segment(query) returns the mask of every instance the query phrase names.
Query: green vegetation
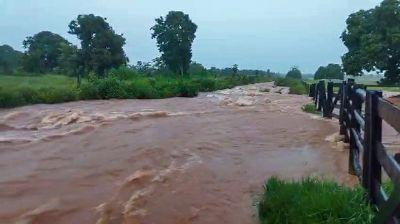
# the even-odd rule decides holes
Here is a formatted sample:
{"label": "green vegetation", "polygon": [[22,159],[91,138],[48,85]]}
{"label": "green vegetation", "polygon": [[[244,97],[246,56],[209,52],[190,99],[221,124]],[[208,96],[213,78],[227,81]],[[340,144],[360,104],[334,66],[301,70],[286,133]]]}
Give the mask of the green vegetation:
{"label": "green vegetation", "polygon": [[65,39],[59,35],[48,31],[43,31],[31,37],[27,37],[23,42],[23,46],[27,50],[22,58],[22,67],[24,71],[32,73],[51,73],[56,72],[57,69],[61,69],[61,56],[65,50],[67,51],[66,47],[72,48],[71,44]]}
{"label": "green vegetation", "polygon": [[173,97],[194,97],[200,92],[231,88],[235,86],[255,83],[260,82],[272,81],[272,77],[262,76],[218,76],[201,74],[184,77],[161,75],[146,76],[137,74],[133,69],[123,67],[112,70],[106,77],[100,78],[95,75],[90,75],[78,89],[73,78],[66,76],[50,74],[46,75],[28,76],[10,76],[0,75],[0,108],[15,107],[30,104],[44,103],[48,104],[66,102],[77,100],[98,99],[155,99]]}
{"label": "green vegetation", "polygon": [[373,9],[359,11],[350,15],[346,22],[347,28],[342,35],[342,39],[349,52],[342,57],[344,70],[348,75],[362,75],[364,71],[374,71],[384,73],[385,77],[382,81],[383,84],[396,85],[400,84],[400,69],[399,65],[400,51],[400,31],[400,5],[398,0],[384,0],[381,4]]}
{"label": "green vegetation", "polygon": [[77,60],[76,61],[75,67],[81,69],[76,72],[78,76],[82,73],[86,74],[93,72],[99,76],[104,76],[110,69],[119,67],[126,64],[128,60],[123,49],[126,41],[123,36],[116,33],[107,21],[108,19],[90,14],[88,15],[79,15],[76,20],[71,21],[69,25],[69,33],[77,36],[77,37],[81,42],[81,47],[75,56]]}
{"label": "green vegetation", "polygon": [[156,20],[156,24],[151,29],[153,32],[151,37],[157,39],[157,45],[161,54],[161,59],[170,70],[176,74],[187,75],[191,61],[192,55],[192,44],[196,36],[195,34],[197,30],[197,25],[191,21],[190,16],[179,11],[171,11],[165,18],[161,17]]}
{"label": "green vegetation", "polygon": [[241,85],[277,80],[278,85],[290,87],[290,94],[305,94],[307,90],[301,79],[301,71],[295,67],[290,70],[286,78],[276,78],[277,74],[269,71],[251,70],[240,70],[237,64],[229,68],[219,69],[214,67],[209,70],[199,63],[192,62],[192,44],[196,37],[197,25],[191,21],[189,15],[179,11],[170,11],[166,17],[155,18],[155,24],[152,28],[152,38],[156,39],[161,56],[148,63],[139,61],[135,66],[127,65],[129,61],[124,52],[125,38],[121,35],[117,34],[105,18],[91,14],[87,15],[80,15],[68,25],[68,33],[76,36],[80,41],[80,47],[73,45],[60,35],[47,31],[43,31],[26,38],[23,42],[25,53],[14,51],[11,47],[5,46],[0,47],[0,74],[8,74],[0,76],[0,108],[13,107],[31,104],[44,103],[57,103],[77,100],[96,99],[155,99],[171,97],[194,97],[201,91],[213,91]]}
{"label": "green vegetation", "polygon": [[316,72],[314,76],[314,80],[325,79],[338,79],[343,80],[344,78],[344,73],[342,70],[341,66],[337,64],[330,64],[326,66],[320,66]]}
{"label": "green vegetation", "polygon": [[6,45],[0,45],[0,73],[9,74],[13,74],[17,69],[20,64],[23,53],[15,50],[10,46]]}
{"label": "green vegetation", "polygon": [[304,105],[302,108],[303,111],[309,113],[315,114],[319,114],[321,112],[317,111],[317,109],[314,103],[311,103]]}
{"label": "green vegetation", "polygon": [[301,95],[309,93],[306,85],[303,81],[297,79],[287,78],[277,78],[275,82],[276,85],[279,86],[284,86],[289,87],[290,92],[288,93],[292,94]]}
{"label": "green vegetation", "polygon": [[400,87],[390,87],[374,86],[368,86],[367,89],[370,90],[379,90],[391,92],[400,92]]}
{"label": "green vegetation", "polygon": [[315,179],[305,179],[299,182],[288,182],[280,180],[276,178],[270,178],[265,186],[265,192],[261,199],[258,209],[260,220],[262,224],[278,223],[299,224],[319,223],[334,224],[345,223],[347,224],[372,223],[373,213],[370,207],[365,203],[363,190],[359,187],[352,189],[345,187],[329,181],[322,181]]}
{"label": "green vegetation", "polygon": [[296,67],[292,67],[290,71],[287,73],[286,78],[291,79],[296,79],[301,80],[302,78],[302,74],[300,70]]}

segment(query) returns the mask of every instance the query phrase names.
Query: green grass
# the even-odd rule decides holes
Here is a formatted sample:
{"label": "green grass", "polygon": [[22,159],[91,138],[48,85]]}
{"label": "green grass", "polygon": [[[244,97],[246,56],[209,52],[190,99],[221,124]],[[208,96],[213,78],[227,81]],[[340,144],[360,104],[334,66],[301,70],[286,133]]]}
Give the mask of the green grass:
{"label": "green grass", "polygon": [[304,105],[302,108],[303,111],[308,113],[315,114],[320,114],[319,110],[318,112],[317,109],[314,103],[311,103]]}
{"label": "green grass", "polygon": [[334,224],[344,223],[349,224],[371,223],[373,216],[373,212],[369,206],[364,202],[364,193],[362,189],[358,187],[354,189],[338,185],[337,183],[328,181],[323,181],[315,179],[305,179],[299,182],[288,182],[274,178],[270,178],[265,186],[265,191],[258,206],[259,217],[262,224],[276,224],[280,223],[293,224],[315,224],[319,223]]}
{"label": "green grass", "polygon": [[400,87],[389,87],[373,86],[368,86],[367,89],[370,90],[379,90],[391,92],[400,92]]}
{"label": "green grass", "polygon": [[77,88],[75,79],[67,76],[47,74],[48,75],[14,76],[0,75],[0,108],[7,108],[40,103],[49,104],[73,101],[78,100],[101,99],[157,99],[173,97],[193,97],[197,96],[199,92],[213,91],[221,89],[231,88],[240,85],[245,85],[260,82],[272,81],[270,77],[254,76],[225,76],[199,75],[193,75],[182,78],[180,77],[163,75],[149,76],[139,75],[126,68],[114,70],[105,78],[98,78],[91,76],[83,80],[81,87]]}
{"label": "green grass", "polygon": [[54,88],[63,87],[67,87],[67,88],[76,86],[76,79],[67,76],[61,75],[55,75],[51,74],[41,75],[21,76],[1,75],[0,73],[0,88],[5,89],[15,89],[27,87],[35,89],[50,87],[56,87]]}
{"label": "green grass", "polygon": [[303,95],[308,93],[308,89],[305,83],[301,80],[286,78],[278,78],[275,82],[276,85],[278,86],[282,86],[289,87],[289,92],[290,94]]}

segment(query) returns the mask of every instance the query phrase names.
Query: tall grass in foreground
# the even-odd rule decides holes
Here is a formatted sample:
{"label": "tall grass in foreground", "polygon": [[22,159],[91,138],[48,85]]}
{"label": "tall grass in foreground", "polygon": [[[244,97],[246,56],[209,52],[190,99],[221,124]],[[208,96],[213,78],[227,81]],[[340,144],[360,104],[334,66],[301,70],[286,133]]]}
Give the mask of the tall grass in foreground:
{"label": "tall grass in foreground", "polygon": [[369,206],[364,202],[364,193],[362,189],[358,187],[353,189],[339,185],[333,182],[314,179],[305,179],[299,182],[288,182],[274,178],[270,178],[265,186],[265,191],[258,206],[259,217],[262,224],[276,224],[280,223],[293,224],[315,224],[319,223],[334,224],[346,223],[347,224],[357,224],[372,223],[373,213]]}

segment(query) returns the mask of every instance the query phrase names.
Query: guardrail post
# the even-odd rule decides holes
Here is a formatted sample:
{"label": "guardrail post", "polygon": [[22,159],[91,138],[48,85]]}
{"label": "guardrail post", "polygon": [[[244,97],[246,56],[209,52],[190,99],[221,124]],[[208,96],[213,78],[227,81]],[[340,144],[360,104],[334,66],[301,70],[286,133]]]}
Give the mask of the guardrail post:
{"label": "guardrail post", "polygon": [[346,89],[347,89],[346,84],[348,82],[344,81],[343,82],[340,88],[341,88],[341,94],[342,92],[340,103],[339,121],[340,125],[340,134],[345,136],[346,128],[344,124],[345,115],[344,112],[345,105],[347,92]]}
{"label": "guardrail post", "polygon": [[364,162],[368,168],[365,172],[365,184],[363,180],[363,182],[366,186],[370,199],[370,203],[377,205],[378,203],[378,193],[379,193],[382,181],[382,168],[378,161],[377,152],[377,147],[378,143],[382,142],[382,118],[379,117],[378,110],[378,104],[379,100],[382,96],[382,91],[367,91],[366,113],[368,113],[368,119],[366,121],[366,130],[365,132],[366,136],[365,140],[366,148],[366,157]]}
{"label": "guardrail post", "polygon": [[314,83],[310,85],[309,86],[309,97],[311,97],[315,98],[315,96],[316,84]]}
{"label": "guardrail post", "polygon": [[317,83],[315,84],[314,97],[314,102],[316,108],[318,105],[318,99],[319,87],[319,83]]}
{"label": "guardrail post", "polygon": [[326,99],[325,92],[325,83],[322,79],[320,82],[319,80],[318,86],[319,84],[318,91],[319,89],[318,94],[318,105],[317,109],[318,111],[322,111],[325,103],[325,97]]}
{"label": "guardrail post", "polygon": [[327,87],[327,97],[325,101],[323,112],[323,117],[328,118],[332,118],[332,114],[333,94],[333,82],[328,82]]}

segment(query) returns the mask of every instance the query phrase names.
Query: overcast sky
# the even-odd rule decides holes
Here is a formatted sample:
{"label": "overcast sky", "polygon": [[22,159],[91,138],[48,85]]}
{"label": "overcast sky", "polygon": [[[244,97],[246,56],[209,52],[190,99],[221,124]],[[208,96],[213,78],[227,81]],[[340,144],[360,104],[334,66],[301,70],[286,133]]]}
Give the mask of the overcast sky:
{"label": "overcast sky", "polygon": [[166,14],[171,10],[180,10],[189,14],[192,19],[199,27],[193,50],[194,60],[206,66],[227,67],[237,63],[240,68],[261,69],[271,69],[272,71],[285,72],[293,65],[299,66],[301,70],[307,73],[314,73],[318,66],[330,63],[339,63],[341,56],[346,50],[339,38],[340,34],[345,28],[345,21],[348,15],[360,9],[367,9],[379,4],[379,0],[249,0],[243,1],[221,0],[46,0],[0,0],[0,44],[8,44],[22,51],[22,42],[25,37],[46,30],[58,33],[74,43],[78,43],[74,36],[68,35],[68,24],[79,14],[94,14],[106,17],[117,33],[123,33],[127,41],[125,50],[131,62],[142,61],[150,61],[159,55],[155,43],[151,38],[150,28],[154,23],[155,18]]}

